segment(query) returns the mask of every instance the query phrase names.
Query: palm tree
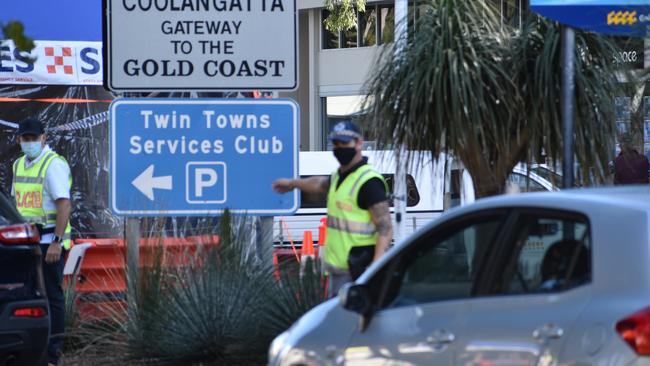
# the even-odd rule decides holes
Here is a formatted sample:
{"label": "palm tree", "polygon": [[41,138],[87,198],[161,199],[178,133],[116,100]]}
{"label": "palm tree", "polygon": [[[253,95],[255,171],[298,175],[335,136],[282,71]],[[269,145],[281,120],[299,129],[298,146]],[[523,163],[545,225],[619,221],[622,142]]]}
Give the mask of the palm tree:
{"label": "palm tree", "polygon": [[[542,150],[554,161],[559,161],[562,152],[560,106],[561,89],[560,26],[531,14],[520,29],[502,24],[494,7],[485,1],[449,0],[425,0],[415,26],[416,32],[411,35],[399,55],[386,48],[380,59],[380,70],[369,81],[370,97],[366,101],[370,110],[366,121],[380,145],[404,144],[409,150],[429,150],[434,157],[445,151],[458,158],[472,176],[477,198],[502,193],[508,176],[518,162],[534,160]],[[582,180],[604,177],[615,133],[615,118],[614,97],[623,87],[616,78],[620,72],[612,62],[615,48],[611,42],[596,34],[576,32],[576,74],[575,145]]]}

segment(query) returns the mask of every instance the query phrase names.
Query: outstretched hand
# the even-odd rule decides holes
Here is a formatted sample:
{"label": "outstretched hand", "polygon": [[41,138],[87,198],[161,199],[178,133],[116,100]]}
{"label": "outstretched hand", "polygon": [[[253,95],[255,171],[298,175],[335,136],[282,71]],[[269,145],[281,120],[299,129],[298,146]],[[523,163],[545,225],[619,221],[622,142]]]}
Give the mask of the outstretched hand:
{"label": "outstretched hand", "polygon": [[272,183],[272,188],[275,192],[282,193],[286,193],[294,189],[295,188],[292,183],[292,179],[278,179]]}

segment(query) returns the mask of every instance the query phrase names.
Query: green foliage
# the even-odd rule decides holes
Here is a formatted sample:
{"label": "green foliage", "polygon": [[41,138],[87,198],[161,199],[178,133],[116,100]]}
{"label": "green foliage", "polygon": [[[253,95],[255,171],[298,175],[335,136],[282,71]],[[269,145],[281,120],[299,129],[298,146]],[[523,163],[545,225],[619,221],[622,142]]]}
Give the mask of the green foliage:
{"label": "green foliage", "polygon": [[[172,365],[209,364],[255,365],[265,363],[268,347],[275,336],[285,330],[305,312],[323,300],[323,279],[310,263],[302,277],[297,273],[284,273],[280,282],[274,279],[272,263],[263,263],[250,249],[250,220],[225,213],[220,219],[218,232],[221,242],[200,244],[196,252],[169,253],[161,246],[156,246],[149,258],[142,258],[147,265],[141,268],[136,286],[128,289],[126,295],[132,308],[128,310],[126,304],[106,308],[107,318],[79,328],[89,344],[80,351],[81,358],[101,360],[103,365],[112,364]],[[169,265],[171,258],[177,264]]]}
{"label": "green foliage", "polygon": [[286,270],[281,273],[281,280],[274,283],[268,290],[266,323],[270,331],[275,335],[279,334],[288,328],[302,315],[320,303],[326,300],[325,295],[325,287],[326,281],[322,274],[320,262],[307,258],[303,266],[302,274],[297,271]]}
{"label": "green foliage", "polygon": [[340,31],[345,31],[357,27],[357,12],[365,12],[365,6],[366,0],[325,0],[325,8],[331,13],[324,21],[326,29],[337,34]]}
{"label": "green foliage", "polygon": [[[371,110],[367,123],[381,145],[404,144],[408,149],[430,151],[434,157],[443,152],[451,153],[460,160],[472,176],[478,198],[503,192],[507,177],[518,162],[534,160],[543,149],[554,161],[560,160],[562,148],[560,108],[561,94],[560,25],[531,14],[522,30],[502,24],[495,8],[487,2],[458,0],[429,0],[416,23],[403,52],[397,55],[390,49],[385,50],[380,63],[381,67],[368,84],[374,99],[367,102]],[[614,96],[620,93],[622,88],[616,77],[625,71],[616,69],[612,60],[616,48],[609,40],[596,34],[577,31],[576,74],[575,146],[583,177],[603,178],[615,132]]]}
{"label": "green foliage", "polygon": [[11,21],[2,27],[3,34],[5,39],[10,39],[14,41],[16,46],[19,51],[31,51],[35,46],[33,39],[26,36],[24,32],[24,27],[22,23],[15,21]]}

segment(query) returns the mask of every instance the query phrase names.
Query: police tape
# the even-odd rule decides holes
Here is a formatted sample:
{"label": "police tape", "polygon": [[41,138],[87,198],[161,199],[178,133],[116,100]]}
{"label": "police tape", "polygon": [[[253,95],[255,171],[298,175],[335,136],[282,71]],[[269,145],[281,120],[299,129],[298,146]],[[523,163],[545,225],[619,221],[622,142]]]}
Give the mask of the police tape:
{"label": "police tape", "polygon": [[53,128],[54,131],[68,131],[91,128],[108,121],[108,110],[85,118],[62,125]]}
{"label": "police tape", "polygon": [[[78,120],[62,125],[54,127],[49,131],[69,131],[92,128],[108,121],[108,111],[104,111],[97,114],[86,117],[82,119]],[[18,129],[18,123],[0,120],[0,125],[6,126],[14,129]]]}
{"label": "police tape", "polygon": [[97,100],[89,99],[67,98],[29,98],[7,97],[0,97],[0,103],[23,102],[31,102],[54,103],[72,104],[81,103],[111,103],[113,100]]}

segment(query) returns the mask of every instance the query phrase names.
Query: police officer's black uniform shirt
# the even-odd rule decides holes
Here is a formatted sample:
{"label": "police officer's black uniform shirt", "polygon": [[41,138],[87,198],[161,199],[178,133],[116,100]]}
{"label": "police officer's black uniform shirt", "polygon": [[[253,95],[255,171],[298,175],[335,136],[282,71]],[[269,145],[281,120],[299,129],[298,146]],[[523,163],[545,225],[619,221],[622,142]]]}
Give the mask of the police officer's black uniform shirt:
{"label": "police officer's black uniform shirt", "polygon": [[[382,181],[378,178],[372,178],[361,186],[357,200],[357,203],[359,207],[366,210],[370,207],[380,202],[386,201],[389,198],[385,187]],[[361,161],[355,165],[349,170],[344,173],[339,173],[339,178],[336,189],[338,189],[342,183],[349,175],[360,167],[367,164],[368,158],[364,156]]]}

